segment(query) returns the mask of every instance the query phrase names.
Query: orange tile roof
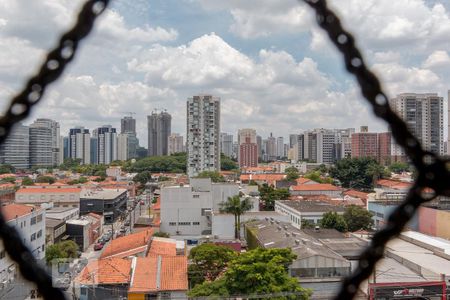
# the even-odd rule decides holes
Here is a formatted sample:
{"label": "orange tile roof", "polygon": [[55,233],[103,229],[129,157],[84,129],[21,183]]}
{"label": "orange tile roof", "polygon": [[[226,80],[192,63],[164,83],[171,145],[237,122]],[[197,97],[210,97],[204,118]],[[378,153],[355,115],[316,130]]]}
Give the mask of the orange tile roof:
{"label": "orange tile roof", "polygon": [[55,187],[43,188],[37,188],[31,187],[33,188],[21,188],[15,193],[21,194],[40,193],[79,193],[81,192],[81,188],[59,188]]}
{"label": "orange tile roof", "polygon": [[240,180],[243,181],[255,180],[256,181],[264,181],[271,182],[279,180],[283,180],[286,176],[285,174],[241,174],[240,176]]}
{"label": "orange tile roof", "polygon": [[378,185],[395,189],[406,189],[412,186],[412,184],[410,183],[392,180],[386,179],[379,179],[377,182]]}
{"label": "orange tile roof", "polygon": [[16,216],[20,217],[26,215],[30,213],[34,210],[39,209],[33,206],[17,204],[9,204],[1,207],[1,211],[4,217],[6,222],[16,218]]}
{"label": "orange tile roof", "polygon": [[160,290],[165,291],[184,290],[188,290],[187,261],[187,257],[183,256],[177,256],[175,257],[166,257],[162,258],[161,275],[161,286]]}
{"label": "orange tile roof", "polygon": [[156,256],[160,255],[165,256],[176,256],[176,241],[170,239],[154,237],[150,245],[150,249],[148,255],[149,256]]}
{"label": "orange tile roof", "polygon": [[298,185],[304,184],[310,182],[315,182],[307,178],[306,178],[301,177],[296,180],[296,181]]}
{"label": "orange tile roof", "polygon": [[107,258],[105,259],[93,260],[85,267],[75,279],[75,282],[82,284],[88,285],[101,284],[105,285],[112,284],[120,284],[129,283],[131,276],[131,260],[124,259],[118,258]]}
{"label": "orange tile roof", "polygon": [[0,179],[6,178],[9,177],[15,177],[18,175],[11,173],[8,173],[4,174],[0,174]]}
{"label": "orange tile roof", "polygon": [[152,204],[152,209],[155,210],[160,210],[161,200],[159,195],[157,198],[157,199],[156,203]]}
{"label": "orange tile roof", "polygon": [[188,290],[187,265],[187,257],[183,256],[173,257],[163,257],[159,256],[157,257],[136,257],[136,267],[134,271],[132,282],[129,291],[131,293],[140,293],[164,291]]}
{"label": "orange tile roof", "polygon": [[302,184],[304,185],[291,186],[290,189],[294,191],[338,191],[342,190],[338,187],[330,184]]}
{"label": "orange tile roof", "polygon": [[136,233],[135,233],[114,239],[106,246],[101,255],[101,258],[112,256],[118,254],[132,250],[140,247],[147,246],[153,233],[153,229],[150,229]]}
{"label": "orange tile roof", "polygon": [[126,258],[139,254],[145,253],[147,250],[147,245],[146,245],[136,248],[135,248],[118,253],[108,256],[108,258],[114,258],[112,257],[119,258]]}
{"label": "orange tile roof", "polygon": [[368,193],[365,193],[360,191],[352,190],[347,190],[349,191],[345,191],[344,194],[347,195],[358,198],[363,199],[367,199],[368,197]]}

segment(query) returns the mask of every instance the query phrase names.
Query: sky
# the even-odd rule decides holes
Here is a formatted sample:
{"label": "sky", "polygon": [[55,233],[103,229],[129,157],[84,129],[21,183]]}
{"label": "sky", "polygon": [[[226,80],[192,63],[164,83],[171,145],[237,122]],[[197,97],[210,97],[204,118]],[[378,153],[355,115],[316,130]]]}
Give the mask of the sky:
{"label": "sky", "polygon": [[[186,99],[201,92],[221,97],[221,131],[235,134],[239,128],[255,128],[260,136],[285,136],[315,128],[357,128],[367,124],[372,131],[385,131],[387,126],[374,117],[361,95],[353,77],[345,72],[341,57],[316,24],[311,9],[297,0],[232,0],[224,1],[200,0],[112,0],[110,8],[99,18],[96,29],[82,44],[76,57],[59,81],[49,87],[44,98],[24,123],[28,124],[38,117],[50,118],[59,122],[63,136],[75,125],[92,129],[108,123],[120,129],[120,118],[132,111],[137,121],[137,131],[142,145],[146,146],[147,136],[146,116],[154,110],[166,109],[172,116],[172,132],[186,134]],[[433,92],[443,96],[447,107],[450,78],[450,3],[444,0],[329,0],[330,4],[342,18],[344,26],[354,34],[368,64],[380,77],[386,92],[391,97],[404,92]],[[0,0],[0,109],[4,109],[9,101],[21,88],[25,80],[37,70],[47,50],[55,45],[60,34],[72,25],[83,1],[77,0]]]}

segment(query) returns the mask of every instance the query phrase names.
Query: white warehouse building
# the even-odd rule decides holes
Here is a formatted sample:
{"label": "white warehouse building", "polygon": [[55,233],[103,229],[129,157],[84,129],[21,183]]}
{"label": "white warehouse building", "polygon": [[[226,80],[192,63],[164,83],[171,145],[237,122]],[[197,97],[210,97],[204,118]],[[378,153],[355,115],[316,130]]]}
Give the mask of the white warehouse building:
{"label": "white warehouse building", "polygon": [[212,183],[210,178],[192,178],[189,185],[164,187],[161,191],[161,231],[174,235],[196,236],[205,235],[210,235],[212,231],[212,216],[214,211],[219,211],[220,207],[220,203],[225,202],[228,198],[239,194],[239,185],[231,183]]}

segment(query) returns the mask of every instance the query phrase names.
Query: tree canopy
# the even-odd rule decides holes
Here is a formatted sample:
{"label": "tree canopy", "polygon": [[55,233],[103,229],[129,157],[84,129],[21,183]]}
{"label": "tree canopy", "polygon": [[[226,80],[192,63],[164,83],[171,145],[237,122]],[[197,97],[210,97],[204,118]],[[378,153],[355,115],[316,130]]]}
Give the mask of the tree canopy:
{"label": "tree canopy", "polygon": [[347,224],[348,230],[352,232],[359,230],[368,230],[372,228],[373,224],[372,213],[361,207],[354,205],[349,205],[346,209],[343,215],[344,220]]}
{"label": "tree canopy", "polygon": [[287,168],[286,167],[285,174],[287,175],[286,180],[289,181],[294,181],[299,178],[299,173],[298,169],[292,166]]}
{"label": "tree canopy", "polygon": [[47,247],[45,257],[46,261],[48,264],[52,262],[52,260],[57,259],[74,258],[78,257],[78,245],[73,241],[69,240],[51,245]]}
{"label": "tree canopy", "polygon": [[142,171],[134,176],[133,181],[142,185],[144,185],[152,179],[151,172],[147,171]]}
{"label": "tree canopy", "polygon": [[319,183],[328,183],[332,184],[333,183],[333,179],[329,177],[324,177],[321,172],[322,171],[316,170],[312,171],[311,171],[305,174],[303,177]]}
{"label": "tree canopy", "polygon": [[200,173],[199,173],[197,177],[198,178],[211,178],[211,181],[214,182],[225,182],[225,179],[219,172],[215,171],[204,171]]}
{"label": "tree canopy", "polygon": [[411,171],[410,165],[406,163],[402,162],[394,162],[388,167],[391,172],[395,173],[399,173]]}
{"label": "tree canopy", "polygon": [[186,155],[185,151],[180,153],[175,153],[169,156],[153,156],[147,157],[140,159],[133,163],[131,161],[127,161],[123,166],[126,171],[133,172],[140,172],[147,171],[153,173],[161,172],[174,173],[182,173],[186,172]]}
{"label": "tree canopy", "polygon": [[320,225],[322,228],[326,228],[335,229],[341,232],[346,232],[347,230],[347,224],[343,216],[335,212],[330,211],[323,214],[321,221],[320,219]]}
{"label": "tree canopy", "polygon": [[227,269],[221,277],[211,282],[206,282],[196,285],[192,290],[188,292],[188,297],[208,297],[221,296],[244,295],[266,295],[280,293],[292,293],[292,297],[286,296],[274,296],[270,299],[308,299],[311,294],[310,290],[305,289],[301,287],[297,279],[289,276],[287,271],[288,267],[297,256],[289,249],[268,249],[258,248],[239,255],[229,263]]}
{"label": "tree canopy", "polygon": [[11,165],[7,164],[4,164],[0,165],[0,174],[16,173],[15,172],[15,168]]}
{"label": "tree canopy", "polygon": [[369,191],[370,189],[371,191],[374,181],[387,175],[384,168],[378,164],[376,160],[372,158],[346,158],[336,162],[334,166],[330,170],[330,175],[334,178],[340,181],[341,185],[346,188],[351,188]]}
{"label": "tree canopy", "polygon": [[221,170],[227,171],[240,169],[239,168],[237,164],[234,160],[227,156],[222,153],[221,154]]}
{"label": "tree canopy", "polygon": [[39,183],[47,183],[52,184],[56,181],[54,177],[49,176],[45,176],[41,175],[36,178],[36,182]]}
{"label": "tree canopy", "polygon": [[288,189],[286,188],[276,189],[272,186],[270,186],[267,184],[262,184],[259,188],[260,197],[263,202],[263,210],[269,211],[273,211],[274,209],[274,204],[275,200],[285,200],[289,198],[290,194]]}
{"label": "tree canopy", "polygon": [[0,183],[12,183],[14,184],[16,180],[16,178],[12,176],[10,176],[8,177],[2,178],[0,181]]}
{"label": "tree canopy", "polygon": [[237,256],[237,253],[229,247],[217,245],[210,243],[205,243],[193,248],[190,252],[189,259],[193,263],[189,265],[188,274],[190,286],[193,287],[206,281],[214,281],[223,273],[228,263]]}
{"label": "tree canopy", "polygon": [[22,185],[25,186],[29,186],[34,185],[34,183],[32,179],[28,177],[24,177],[22,180]]}

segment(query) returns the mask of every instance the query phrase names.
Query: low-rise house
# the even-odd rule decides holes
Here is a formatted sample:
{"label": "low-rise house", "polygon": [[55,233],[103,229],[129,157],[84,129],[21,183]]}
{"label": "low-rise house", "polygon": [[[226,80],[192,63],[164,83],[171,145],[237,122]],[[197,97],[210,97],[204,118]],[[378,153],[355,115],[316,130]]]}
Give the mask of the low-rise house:
{"label": "low-rise house", "polygon": [[66,222],[67,221],[58,219],[47,218],[45,219],[46,229],[46,244],[47,246],[60,242],[65,238],[69,236],[66,235]]}
{"label": "low-rise house", "polygon": [[252,181],[253,181],[259,184],[266,184],[270,185],[275,186],[277,181],[280,181],[285,179],[286,178],[286,174],[281,174],[277,173],[269,174],[263,173],[265,174],[242,174],[240,175],[240,179],[241,183],[247,184]]}
{"label": "low-rise house", "polygon": [[102,228],[103,220],[102,216],[93,213],[89,213],[88,215],[83,216],[78,219],[74,219],[66,221],[66,232],[69,237],[75,241],[78,245],[80,250],[85,251],[89,246],[95,242],[102,232]]}
{"label": "low-rise house", "polygon": [[22,187],[16,192],[15,199],[15,203],[21,204],[40,205],[47,203],[52,203],[54,207],[79,207],[80,203],[80,196],[81,188],[75,187],[47,186],[25,186],[27,187]]}
{"label": "low-rise house", "polygon": [[341,197],[342,195],[343,190],[340,188],[336,186],[329,184],[300,184],[302,185],[291,186],[289,189],[291,195],[296,196],[320,195],[326,195],[332,197]]}
{"label": "low-rise house", "polygon": [[79,208],[65,207],[54,207],[50,208],[46,208],[46,217],[48,218],[66,221],[69,220],[73,219],[77,219],[79,216]]}
{"label": "low-rise house", "polygon": [[[26,245],[38,261],[43,261],[45,257],[45,210],[33,206],[17,204],[11,204],[2,206],[1,210],[4,218],[7,224],[14,227],[21,235]],[[16,299],[19,297],[26,297],[36,293],[35,287],[25,283],[25,281],[20,274],[18,267],[14,261],[7,255],[4,246],[4,241],[0,239],[0,299]]]}
{"label": "low-rise house", "polygon": [[345,207],[333,205],[327,202],[322,201],[308,200],[276,200],[275,203],[275,211],[279,213],[284,214],[288,216],[290,221],[293,226],[300,229],[302,225],[302,221],[304,222],[308,222],[312,224],[318,224],[322,218],[323,214],[331,211],[342,215],[345,211]]}
{"label": "low-rise house", "polygon": [[102,251],[101,258],[114,257],[124,258],[132,255],[137,256],[143,256],[147,255],[147,254],[153,232],[152,228],[147,230],[131,234],[121,237],[113,239]]}

